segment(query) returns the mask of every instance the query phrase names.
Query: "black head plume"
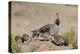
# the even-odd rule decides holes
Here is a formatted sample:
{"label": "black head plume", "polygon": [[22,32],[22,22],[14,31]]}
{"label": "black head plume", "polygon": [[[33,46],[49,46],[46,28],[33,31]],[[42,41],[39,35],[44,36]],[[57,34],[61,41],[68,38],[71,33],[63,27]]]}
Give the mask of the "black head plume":
{"label": "black head plume", "polygon": [[56,14],[57,16],[57,20],[56,18],[55,24],[58,25],[60,24],[60,20],[58,16],[58,11]]}

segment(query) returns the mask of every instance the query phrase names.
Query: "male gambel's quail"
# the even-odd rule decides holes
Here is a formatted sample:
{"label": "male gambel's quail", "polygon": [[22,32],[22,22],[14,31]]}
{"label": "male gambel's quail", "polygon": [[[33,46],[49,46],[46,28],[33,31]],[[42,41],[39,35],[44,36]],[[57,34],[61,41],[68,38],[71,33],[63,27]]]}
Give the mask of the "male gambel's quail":
{"label": "male gambel's quail", "polygon": [[32,31],[33,33],[33,37],[36,35],[40,36],[39,35],[40,33],[44,33],[43,34],[47,32],[48,33],[51,35],[56,35],[57,34],[59,30],[60,20],[58,16],[58,12],[57,14],[56,12],[57,18],[54,23],[55,24],[48,24],[36,30]]}

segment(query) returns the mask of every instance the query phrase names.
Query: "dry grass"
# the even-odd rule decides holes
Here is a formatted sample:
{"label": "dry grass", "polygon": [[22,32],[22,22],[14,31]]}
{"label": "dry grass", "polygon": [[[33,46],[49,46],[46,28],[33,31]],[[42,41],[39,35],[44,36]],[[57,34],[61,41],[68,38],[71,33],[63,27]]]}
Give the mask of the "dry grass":
{"label": "dry grass", "polygon": [[71,27],[69,31],[64,33],[63,35],[68,38],[69,38],[70,42],[70,47],[73,49],[77,49],[78,45],[77,47],[77,36],[75,31],[73,27]]}
{"label": "dry grass", "polygon": [[16,42],[15,41],[14,36],[11,35],[11,47],[12,51],[11,52],[13,53],[20,52],[20,48],[21,48],[20,44],[19,44]]}

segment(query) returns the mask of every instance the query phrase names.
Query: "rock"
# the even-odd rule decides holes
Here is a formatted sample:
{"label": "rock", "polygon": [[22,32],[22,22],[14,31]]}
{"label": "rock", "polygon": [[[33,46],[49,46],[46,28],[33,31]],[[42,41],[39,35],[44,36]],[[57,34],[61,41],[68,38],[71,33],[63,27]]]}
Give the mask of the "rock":
{"label": "rock", "polygon": [[41,34],[43,35],[39,36],[39,40],[42,41],[49,41],[48,35]]}
{"label": "rock", "polygon": [[59,35],[54,36],[56,35],[52,36],[54,37],[54,40],[50,41],[53,43],[58,46],[63,46],[61,45],[68,46],[69,44],[69,40],[68,39],[63,37]]}
{"label": "rock", "polygon": [[36,51],[39,46],[40,46],[41,42],[37,40],[34,40],[32,41],[27,44],[23,44],[21,48],[21,52],[31,52]]}
{"label": "rock", "polygon": [[23,34],[22,38],[21,39],[23,43],[28,40],[29,40],[29,35],[27,34]]}
{"label": "rock", "polygon": [[34,38],[35,37],[39,37],[40,32],[37,30],[33,31],[31,32],[33,32],[32,37]]}
{"label": "rock", "polygon": [[30,38],[28,34],[24,34],[21,36],[19,35],[15,37],[15,41],[20,43],[24,43],[28,41]]}
{"label": "rock", "polygon": [[44,44],[40,45],[40,46],[37,51],[49,51],[49,48],[47,44]]}
{"label": "rock", "polygon": [[17,43],[21,43],[22,42],[21,38],[23,38],[19,35],[18,34],[15,38],[15,40]]}

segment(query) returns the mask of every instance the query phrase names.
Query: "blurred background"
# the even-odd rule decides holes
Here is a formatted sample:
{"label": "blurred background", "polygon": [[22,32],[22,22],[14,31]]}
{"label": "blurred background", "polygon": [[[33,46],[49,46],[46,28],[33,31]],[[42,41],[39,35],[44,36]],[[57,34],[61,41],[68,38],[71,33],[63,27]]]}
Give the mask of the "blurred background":
{"label": "blurred background", "polygon": [[43,26],[47,24],[54,23],[55,19],[57,18],[56,13],[57,11],[59,13],[60,25],[60,29],[58,34],[63,34],[61,33],[68,31],[72,26],[75,30],[77,34],[78,28],[77,30],[78,26],[78,6],[77,5],[73,5],[65,4],[66,5],[60,4],[48,4],[44,3],[46,4],[42,3],[38,3],[24,2],[14,2],[16,1],[12,2],[12,11],[11,24],[12,28],[11,26],[12,32],[12,34],[17,35],[17,34],[30,33],[30,31],[37,29],[38,29]]}

